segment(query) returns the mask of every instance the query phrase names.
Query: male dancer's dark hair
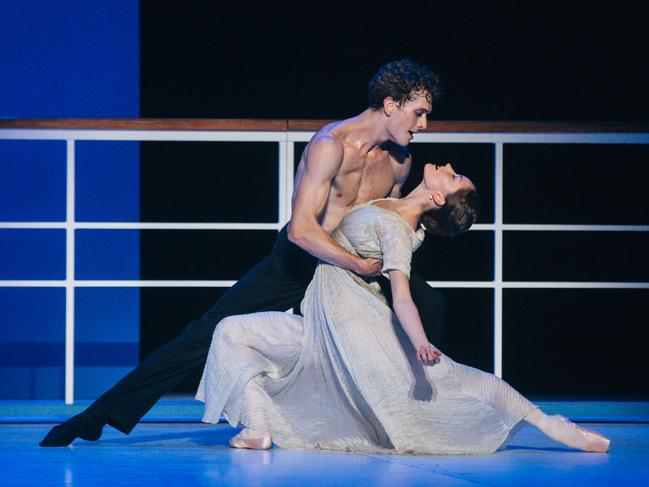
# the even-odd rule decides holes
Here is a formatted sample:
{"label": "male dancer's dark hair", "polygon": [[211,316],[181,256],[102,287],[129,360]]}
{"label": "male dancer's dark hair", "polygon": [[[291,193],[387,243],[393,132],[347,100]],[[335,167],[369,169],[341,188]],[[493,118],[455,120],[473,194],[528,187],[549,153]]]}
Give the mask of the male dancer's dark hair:
{"label": "male dancer's dark hair", "polygon": [[401,60],[390,62],[379,69],[370,80],[368,89],[369,109],[376,110],[382,108],[384,99],[389,96],[399,104],[412,99],[414,94],[425,93],[429,101],[433,104],[439,101],[443,93],[438,75],[426,67],[407,58]]}

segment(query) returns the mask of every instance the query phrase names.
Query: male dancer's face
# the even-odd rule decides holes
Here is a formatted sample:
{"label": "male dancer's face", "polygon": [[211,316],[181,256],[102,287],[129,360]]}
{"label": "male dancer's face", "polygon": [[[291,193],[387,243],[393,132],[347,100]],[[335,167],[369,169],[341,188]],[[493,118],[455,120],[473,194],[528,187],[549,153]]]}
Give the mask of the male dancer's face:
{"label": "male dancer's face", "polygon": [[406,100],[400,105],[395,103],[388,119],[388,130],[393,141],[402,146],[407,146],[413,138],[413,134],[426,128],[427,124],[427,114],[431,112],[432,106],[428,94],[424,92],[420,92],[413,95],[411,100]]}

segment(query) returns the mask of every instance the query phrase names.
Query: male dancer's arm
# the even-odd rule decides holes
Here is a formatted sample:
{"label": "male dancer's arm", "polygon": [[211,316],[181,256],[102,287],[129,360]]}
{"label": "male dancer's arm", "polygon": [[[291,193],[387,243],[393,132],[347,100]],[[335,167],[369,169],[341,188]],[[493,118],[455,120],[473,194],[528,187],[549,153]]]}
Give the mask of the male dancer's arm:
{"label": "male dancer's arm", "polygon": [[368,275],[374,275],[380,273],[381,261],[374,259],[365,259],[353,254],[340,246],[332,236],[322,228],[319,220],[326,207],[332,182],[342,163],[344,152],[342,144],[335,138],[328,136],[324,136],[311,144],[308,155],[305,159],[302,174],[296,185],[293,198],[292,215],[288,233],[289,240],[316,257],[337,266],[351,270],[359,274]]}

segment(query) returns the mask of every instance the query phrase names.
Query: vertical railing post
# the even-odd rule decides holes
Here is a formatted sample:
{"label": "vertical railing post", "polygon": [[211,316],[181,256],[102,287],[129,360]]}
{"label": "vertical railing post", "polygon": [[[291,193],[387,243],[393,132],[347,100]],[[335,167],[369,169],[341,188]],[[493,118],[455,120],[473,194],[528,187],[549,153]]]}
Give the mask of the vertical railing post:
{"label": "vertical railing post", "polygon": [[72,404],[74,400],[74,344],[75,326],[74,322],[75,308],[75,209],[75,141],[69,138],[66,142],[67,179],[66,188],[66,269],[65,284],[66,298],[65,339],[65,404]]}
{"label": "vertical railing post", "polygon": [[286,161],[286,171],[285,175],[286,177],[285,183],[286,187],[286,220],[285,224],[290,220],[292,211],[292,199],[294,187],[295,152],[294,141],[289,140],[287,131],[286,154],[287,154]]}
{"label": "vertical railing post", "polygon": [[278,149],[278,218],[278,224],[279,228],[283,227],[287,221],[287,211],[286,202],[287,198],[286,193],[287,193],[286,180],[288,149],[287,151],[288,141],[280,141]]}
{"label": "vertical railing post", "polygon": [[290,140],[288,132],[286,132],[284,141],[279,141],[279,225],[281,229],[290,219],[291,211],[291,203],[293,190],[294,156],[294,142]]}
{"label": "vertical railing post", "polygon": [[503,281],[503,172],[503,143],[495,143],[494,178],[495,212],[494,219],[494,374],[499,377],[502,377],[502,303]]}

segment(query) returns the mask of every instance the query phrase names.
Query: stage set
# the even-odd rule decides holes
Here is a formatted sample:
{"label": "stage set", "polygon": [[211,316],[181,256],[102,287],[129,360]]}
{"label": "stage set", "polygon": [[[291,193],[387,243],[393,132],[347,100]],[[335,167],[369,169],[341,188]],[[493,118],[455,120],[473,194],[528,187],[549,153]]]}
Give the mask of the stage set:
{"label": "stage set", "polygon": [[260,451],[231,449],[226,445],[234,430],[227,425],[170,422],[166,423],[143,423],[128,438],[115,430],[107,431],[98,443],[80,441],[70,448],[39,449],[37,444],[51,424],[5,424],[0,426],[2,480],[5,485],[155,485],[180,482],[185,485],[260,486],[341,486],[378,485],[421,486],[433,484],[443,486],[491,486],[610,485],[645,486],[649,478],[649,426],[645,423],[586,423],[612,439],[611,451],[606,454],[583,453],[561,447],[530,427],[521,430],[507,449],[492,455],[466,456],[437,456],[381,455],[335,452],[291,451],[276,449]]}
{"label": "stage set", "polygon": [[[649,397],[646,328],[649,317],[649,201],[645,184],[649,179],[648,67],[626,66],[617,55],[624,40],[609,44],[595,34],[600,17],[584,20],[564,11],[563,20],[600,47],[596,56],[548,10],[526,12],[517,7],[468,5],[428,12],[434,23],[416,49],[402,40],[383,38],[360,67],[352,45],[364,46],[366,36],[329,46],[297,20],[278,30],[263,18],[247,19],[258,40],[241,40],[242,14],[233,6],[181,10],[146,1],[78,8],[72,3],[31,0],[10,8],[0,35],[0,56],[13,74],[0,83],[0,484],[13,485],[284,485],[448,485],[452,486],[649,485]],[[471,177],[482,199],[479,217],[468,232],[449,239],[428,237],[413,256],[413,270],[445,298],[446,324],[439,348],[453,360],[501,377],[548,414],[560,414],[611,439],[609,453],[585,453],[556,443],[531,426],[523,427],[503,449],[488,455],[404,455],[306,450],[237,450],[227,444],[237,431],[226,423],[202,424],[203,404],[193,398],[202,370],[195,370],[161,399],[128,436],[107,425],[96,443],[78,439],[69,447],[43,448],[37,445],[53,426],[79,413],[151,353],[196,320],[271,249],[279,231],[290,221],[295,177],[304,148],[318,130],[331,121],[353,116],[366,109],[367,78],[385,62],[408,56],[439,70],[446,96],[408,146],[414,161],[402,195],[417,187],[427,162],[452,163],[456,170]],[[439,47],[458,31],[460,20],[474,28],[471,36],[453,39],[447,51]],[[621,29],[629,46],[644,42],[629,29]],[[493,34],[496,38],[477,56],[474,46]],[[560,61],[549,51],[569,52]],[[634,16],[626,11],[606,15]]]}

